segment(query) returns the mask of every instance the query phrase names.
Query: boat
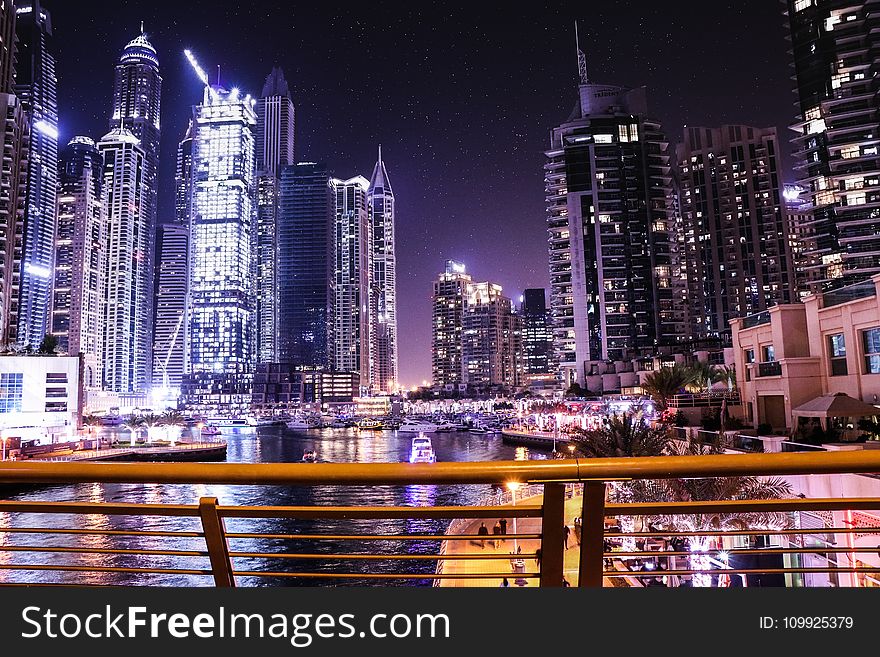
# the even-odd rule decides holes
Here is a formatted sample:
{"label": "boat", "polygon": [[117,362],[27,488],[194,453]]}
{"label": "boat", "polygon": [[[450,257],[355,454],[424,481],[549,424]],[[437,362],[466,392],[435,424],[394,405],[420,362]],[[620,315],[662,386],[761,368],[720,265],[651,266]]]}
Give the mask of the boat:
{"label": "boat", "polygon": [[317,460],[317,454],[315,450],[305,450],[302,457],[302,462],[307,463],[315,463]]}
{"label": "boat", "polygon": [[306,419],[301,417],[299,418],[295,418],[291,420],[286,423],[287,428],[295,430],[308,430],[314,428],[314,424]]}
{"label": "boat", "polygon": [[442,432],[455,432],[459,430],[456,425],[452,423],[445,421],[441,421],[437,423],[435,431],[439,433]]}
{"label": "boat", "polygon": [[483,427],[477,426],[476,426],[469,428],[468,431],[473,434],[488,434],[489,430]]}
{"label": "boat", "polygon": [[199,436],[214,436],[219,435],[222,433],[219,427],[210,424],[206,424],[206,425],[199,427]]}
{"label": "boat", "polygon": [[411,448],[410,463],[436,463],[436,457],[432,447],[431,439],[427,437],[424,433],[420,433],[417,437],[413,438]]}
{"label": "boat", "polygon": [[246,428],[253,428],[254,425],[251,424],[248,418],[232,417],[216,417],[207,419],[207,424],[219,427]]}
{"label": "boat", "polygon": [[360,430],[383,430],[383,424],[378,420],[373,419],[369,418],[365,418],[357,422],[357,428]]}
{"label": "boat", "polygon": [[438,425],[430,422],[411,420],[404,420],[399,427],[398,431],[402,433],[433,433],[437,431]]}

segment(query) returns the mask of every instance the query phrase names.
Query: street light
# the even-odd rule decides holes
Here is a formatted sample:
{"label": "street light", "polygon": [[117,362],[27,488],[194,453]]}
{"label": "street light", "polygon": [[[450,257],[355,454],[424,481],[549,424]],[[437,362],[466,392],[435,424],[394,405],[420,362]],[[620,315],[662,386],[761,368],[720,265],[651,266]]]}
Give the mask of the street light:
{"label": "street light", "polygon": [[[519,482],[512,481],[506,483],[507,487],[511,492],[512,505],[515,507],[516,501],[516,491],[521,487]],[[516,536],[518,532],[517,529],[517,519],[514,515],[513,520],[514,546],[514,554],[518,554],[518,542]]]}

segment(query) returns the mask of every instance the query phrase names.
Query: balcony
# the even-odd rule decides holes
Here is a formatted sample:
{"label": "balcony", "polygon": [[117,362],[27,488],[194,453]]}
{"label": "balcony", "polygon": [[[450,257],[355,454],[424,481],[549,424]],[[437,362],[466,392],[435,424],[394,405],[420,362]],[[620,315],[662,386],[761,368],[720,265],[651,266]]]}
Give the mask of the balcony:
{"label": "balcony", "polygon": [[744,317],[742,320],[742,329],[748,329],[753,327],[770,323],[770,316],[769,311],[764,311]]}
{"label": "balcony", "polygon": [[778,361],[767,362],[759,363],[757,367],[757,377],[761,378],[764,377],[776,377],[782,375],[782,364]]}
{"label": "balcony", "polygon": [[[11,582],[16,574],[38,573],[41,584],[62,573],[78,584],[155,583],[157,576],[227,587],[250,583],[354,581],[464,581],[494,587],[504,576],[543,586],[562,587],[564,577],[583,587],[599,587],[623,580],[634,586],[658,573],[634,568],[635,560],[668,559],[677,566],[664,570],[666,576],[689,577],[719,575],[719,568],[676,546],[685,538],[719,542],[706,553],[714,558],[724,552],[726,575],[765,573],[739,564],[728,556],[780,555],[789,560],[766,571],[787,576],[807,573],[866,574],[880,571],[855,560],[862,550],[845,535],[879,530],[838,520],[839,526],[794,525],[784,528],[709,527],[694,529],[627,529],[620,518],[718,517],[753,514],[874,510],[880,508],[880,497],[629,503],[607,503],[606,482],[687,478],[880,473],[880,451],[849,452],[729,455],[425,464],[319,464],[89,463],[9,462],[0,471],[0,485],[71,484],[178,484],[199,490],[216,486],[333,487],[504,485],[518,482],[518,500],[500,499],[471,506],[244,506],[219,504],[216,497],[204,493],[197,504],[133,503],[124,500],[142,487],[119,488],[119,500],[66,502],[0,501],[0,581]],[[382,519],[452,521],[447,533],[382,533]],[[477,534],[474,523],[498,517],[520,522],[520,530],[499,538]],[[722,542],[761,534],[781,541],[770,548],[722,546]],[[311,530],[315,522],[331,519],[371,531],[330,533]],[[821,552],[843,557],[820,568],[802,565],[799,555]],[[810,536],[840,536],[839,547],[804,547]],[[371,565],[380,562],[396,564],[390,571],[353,572],[352,564]],[[566,550],[563,529],[573,516],[578,545]],[[474,551],[476,541],[501,541],[502,549]],[[119,529],[119,519],[125,515],[141,521],[137,529]],[[404,564],[426,563],[430,572],[403,572]],[[516,541],[523,550],[512,558],[509,548]],[[181,519],[190,524],[186,531],[179,529]],[[623,549],[608,549],[623,539]],[[541,562],[535,561],[537,547],[541,549]],[[630,538],[636,547],[625,547]]]}
{"label": "balcony", "polygon": [[825,308],[839,305],[864,298],[868,298],[876,296],[876,285],[873,280],[867,280],[856,284],[843,287],[825,292],[822,296],[822,307]]}

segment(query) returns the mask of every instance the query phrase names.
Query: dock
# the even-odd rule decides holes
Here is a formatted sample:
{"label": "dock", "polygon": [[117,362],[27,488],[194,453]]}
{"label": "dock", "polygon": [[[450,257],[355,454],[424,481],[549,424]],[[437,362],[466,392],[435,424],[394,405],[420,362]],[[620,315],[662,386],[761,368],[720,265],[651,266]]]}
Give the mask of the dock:
{"label": "dock", "polygon": [[83,450],[63,453],[54,453],[50,452],[24,459],[30,461],[68,462],[89,461],[107,461],[156,462],[224,460],[226,456],[227,446],[226,441],[182,443],[174,445],[124,447],[109,449]]}

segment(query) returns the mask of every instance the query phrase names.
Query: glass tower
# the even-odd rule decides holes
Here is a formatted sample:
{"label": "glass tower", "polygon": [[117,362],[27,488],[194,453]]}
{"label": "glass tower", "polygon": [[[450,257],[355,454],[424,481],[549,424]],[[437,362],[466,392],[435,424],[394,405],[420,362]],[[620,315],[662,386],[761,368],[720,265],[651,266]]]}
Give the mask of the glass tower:
{"label": "glass tower", "polygon": [[16,93],[19,97],[29,121],[30,145],[24,218],[18,308],[18,324],[17,339],[20,344],[37,346],[49,328],[54,251],[58,148],[58,115],[55,64],[51,16],[38,0],[20,3],[16,10],[18,43]]}
{"label": "glass tower", "polygon": [[255,301],[254,294],[256,230],[255,226],[254,133],[256,122],[254,101],[249,97],[240,98],[237,88],[230,91],[218,85],[205,88],[203,103],[194,108],[190,230],[191,238],[187,351],[189,358],[188,372],[196,374],[230,375],[251,372],[255,363]]}
{"label": "glass tower", "polygon": [[278,227],[278,291],[279,361],[301,366],[319,367],[329,369],[333,367],[333,313],[335,301],[335,248],[334,241],[335,219],[335,192],[328,169],[324,164],[300,163],[282,169],[280,178]]}
{"label": "glass tower", "polygon": [[464,383],[462,367],[462,330],[463,316],[468,287],[472,279],[466,272],[465,264],[447,260],[444,272],[433,282],[432,343],[432,375],[434,387],[439,388],[449,387],[456,388]]}

